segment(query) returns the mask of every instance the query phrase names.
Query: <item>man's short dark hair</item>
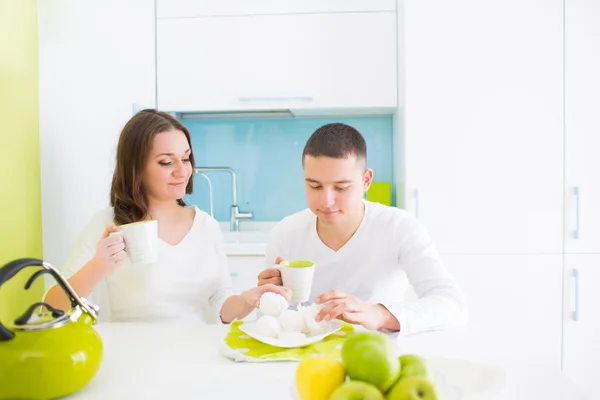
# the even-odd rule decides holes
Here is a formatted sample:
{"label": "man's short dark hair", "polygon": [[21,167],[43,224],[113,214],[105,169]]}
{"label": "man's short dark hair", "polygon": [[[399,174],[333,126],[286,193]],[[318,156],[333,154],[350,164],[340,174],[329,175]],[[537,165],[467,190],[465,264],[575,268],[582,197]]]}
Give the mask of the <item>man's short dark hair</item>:
{"label": "man's short dark hair", "polygon": [[364,137],[354,127],[341,123],[332,123],[321,126],[313,133],[308,140],[304,148],[302,156],[302,163],[304,164],[305,156],[320,157],[322,156],[339,159],[354,156],[358,159],[364,159],[366,164],[366,157],[367,149]]}

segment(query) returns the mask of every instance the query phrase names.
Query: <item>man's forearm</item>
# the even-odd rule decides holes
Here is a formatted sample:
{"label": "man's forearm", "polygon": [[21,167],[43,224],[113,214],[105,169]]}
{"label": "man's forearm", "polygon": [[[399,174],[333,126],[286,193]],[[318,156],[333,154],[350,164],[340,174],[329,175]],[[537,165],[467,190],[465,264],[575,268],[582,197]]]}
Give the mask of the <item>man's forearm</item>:
{"label": "man's forearm", "polygon": [[381,304],[376,305],[377,310],[381,313],[381,325],[379,329],[386,329],[392,331],[400,331],[400,324],[398,320],[386,307]]}

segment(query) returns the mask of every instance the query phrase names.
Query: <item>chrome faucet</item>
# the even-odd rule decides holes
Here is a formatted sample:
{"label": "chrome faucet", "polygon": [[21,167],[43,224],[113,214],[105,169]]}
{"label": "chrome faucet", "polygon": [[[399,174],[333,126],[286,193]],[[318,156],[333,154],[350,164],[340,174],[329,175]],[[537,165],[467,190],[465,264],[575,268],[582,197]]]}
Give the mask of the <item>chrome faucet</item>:
{"label": "chrome faucet", "polygon": [[195,174],[197,175],[201,175],[207,182],[209,190],[209,208],[211,217],[214,217],[213,202],[213,195],[212,182],[211,180],[205,173],[196,171]]}
{"label": "chrome faucet", "polygon": [[206,172],[226,172],[231,175],[232,185],[232,202],[230,218],[230,231],[239,231],[240,229],[239,220],[248,220],[253,218],[252,212],[246,212],[240,211],[237,201],[237,177],[235,172],[232,168],[226,167],[196,167],[194,171],[195,174],[202,174]]}

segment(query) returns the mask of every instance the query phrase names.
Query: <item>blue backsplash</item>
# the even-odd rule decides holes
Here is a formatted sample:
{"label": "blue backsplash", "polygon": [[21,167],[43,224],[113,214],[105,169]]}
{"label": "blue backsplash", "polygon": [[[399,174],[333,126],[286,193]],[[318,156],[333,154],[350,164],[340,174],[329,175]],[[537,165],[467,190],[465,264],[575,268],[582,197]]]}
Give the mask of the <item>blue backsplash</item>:
{"label": "blue backsplash", "polygon": [[[301,160],[302,151],[309,136],[319,127],[330,122],[342,122],[354,127],[363,134],[367,143],[368,166],[374,169],[374,181],[392,181],[392,116],[371,117],[264,119],[183,120],[191,134],[196,166],[229,166],[236,172],[238,205],[241,211],[252,211],[256,221],[278,221],[288,215],[306,208]],[[220,221],[228,221],[232,202],[231,178],[228,173],[207,173],[212,182],[214,217]],[[201,176],[195,176],[194,193],[185,197],[188,204],[194,204],[209,213],[208,182]]]}

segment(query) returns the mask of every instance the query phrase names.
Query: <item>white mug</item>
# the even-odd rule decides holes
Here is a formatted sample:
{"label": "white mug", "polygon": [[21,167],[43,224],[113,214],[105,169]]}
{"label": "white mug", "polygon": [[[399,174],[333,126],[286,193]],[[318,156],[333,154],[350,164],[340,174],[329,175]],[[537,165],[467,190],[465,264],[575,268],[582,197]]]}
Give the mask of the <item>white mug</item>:
{"label": "white mug", "polygon": [[312,261],[306,260],[285,260],[275,266],[281,271],[282,281],[283,285],[291,289],[292,293],[291,303],[303,303],[309,301],[312,285],[314,275],[315,265]]}
{"label": "white mug", "polygon": [[120,231],[116,232],[111,232],[110,235],[119,235],[123,237],[125,245],[125,251],[132,264],[145,264],[157,262],[158,256],[157,246],[158,244],[158,220],[151,220],[149,221],[141,221],[119,226]]}

